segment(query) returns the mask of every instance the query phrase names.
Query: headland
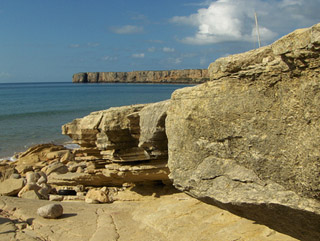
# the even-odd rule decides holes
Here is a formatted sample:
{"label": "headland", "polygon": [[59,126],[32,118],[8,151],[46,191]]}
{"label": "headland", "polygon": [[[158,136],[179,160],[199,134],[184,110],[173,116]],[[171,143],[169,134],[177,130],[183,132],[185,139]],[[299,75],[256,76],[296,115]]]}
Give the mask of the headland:
{"label": "headland", "polygon": [[197,84],[206,82],[209,80],[208,69],[186,69],[184,70],[175,70],[153,71],[143,71],[121,72],[86,72],[74,74],[72,80],[73,83],[153,83],[192,84]]}

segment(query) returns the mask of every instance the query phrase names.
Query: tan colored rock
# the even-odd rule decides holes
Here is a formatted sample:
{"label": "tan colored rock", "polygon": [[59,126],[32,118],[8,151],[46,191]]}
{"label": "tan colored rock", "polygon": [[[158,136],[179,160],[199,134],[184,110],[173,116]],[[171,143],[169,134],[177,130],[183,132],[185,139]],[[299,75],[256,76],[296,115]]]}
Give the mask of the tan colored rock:
{"label": "tan colored rock", "polygon": [[89,204],[96,203],[106,203],[110,202],[108,195],[108,190],[94,189],[90,189],[85,197],[86,204],[87,203],[91,203]]}
{"label": "tan colored rock", "polygon": [[47,154],[53,152],[64,150],[66,150],[67,149],[62,146],[51,144],[40,144],[42,145],[37,145],[30,148],[25,152],[19,155],[18,159],[15,163],[16,169],[19,173],[24,174],[28,172],[29,171],[38,171],[48,164]]}
{"label": "tan colored rock", "polygon": [[36,172],[27,172],[25,176],[26,178],[27,183],[33,184],[37,183],[38,179],[40,178],[40,174]]}
{"label": "tan colored rock", "polygon": [[18,179],[11,178],[5,180],[0,183],[0,193],[1,195],[12,196],[16,196],[23,187],[24,185],[24,181],[22,178]]}
{"label": "tan colored rock", "polygon": [[320,132],[319,120],[320,114],[320,86],[319,82],[320,64],[320,50],[319,46],[320,24],[308,29],[299,30],[284,37],[270,46],[240,54],[220,59],[210,65],[209,70],[212,81],[195,87],[178,90],[173,93],[166,121],[166,130],[168,138],[170,176],[176,187],[203,201],[225,208],[239,215],[252,219],[303,240],[320,240],[320,203],[319,192],[320,182],[319,175],[320,137],[316,134]]}
{"label": "tan colored rock", "polygon": [[62,174],[64,174],[68,172],[68,170],[67,166],[60,162],[56,161],[41,169],[41,171],[43,171],[47,176],[53,173]]}
{"label": "tan colored rock", "polygon": [[59,195],[50,194],[49,196],[49,200],[52,201],[63,201],[64,197],[65,196]]}
{"label": "tan colored rock", "polygon": [[75,186],[79,185],[90,186],[103,186],[112,183],[112,181],[107,177],[101,173],[95,173],[91,174],[85,173],[71,173],[69,172],[65,174],[54,174],[56,173],[51,174],[48,178],[48,184],[52,185],[53,186]]}
{"label": "tan colored rock", "polygon": [[45,183],[43,183],[42,182],[41,187],[38,191],[39,194],[41,195],[42,199],[49,200],[49,195],[52,189],[50,186]]}
{"label": "tan colored rock", "polygon": [[13,174],[17,173],[17,171],[14,166],[11,162],[0,161],[0,182],[4,181],[6,179],[10,178]]}
{"label": "tan colored rock", "polygon": [[[74,183],[71,179],[85,176],[92,175],[96,177],[89,178],[85,178],[87,181],[80,183],[88,185],[89,180],[95,180],[93,186],[100,185],[121,185],[127,182],[140,182],[167,181],[169,172],[166,164],[167,160],[167,141],[164,127],[166,115],[166,111],[169,105],[168,101],[158,103],[145,105],[136,105],[110,108],[104,111],[94,112],[87,116],[81,119],[77,119],[72,122],[67,124],[62,127],[63,134],[69,135],[81,147],[75,153],[75,161],[72,161],[67,164],[69,171],[73,172],[84,173],[84,175],[73,176],[67,175],[52,178],[51,181],[57,185],[64,185],[64,181]],[[98,185],[96,180],[101,180]]]}
{"label": "tan colored rock", "polygon": [[167,166],[167,160],[159,161],[161,160],[156,160],[145,163],[138,164],[132,165],[123,165],[115,163],[107,165],[105,169],[102,170],[103,175],[109,179],[111,183],[118,185],[122,185],[124,183],[135,183],[152,182],[158,180],[164,181],[169,180],[168,176],[169,174],[169,170]]}
{"label": "tan colored rock", "polygon": [[60,159],[60,163],[61,162],[64,164],[68,164],[66,163],[73,161],[74,159],[74,155],[70,152],[72,151],[70,151],[66,152]]}
{"label": "tan colored rock", "polygon": [[19,191],[18,196],[19,197],[23,197],[24,193],[31,191],[36,191],[38,196],[39,193],[37,192],[39,191],[41,187],[39,186],[35,183],[28,183]]}
{"label": "tan colored rock", "polygon": [[42,199],[42,197],[38,191],[36,190],[29,190],[24,192],[19,196],[22,198],[27,199],[38,200]]}

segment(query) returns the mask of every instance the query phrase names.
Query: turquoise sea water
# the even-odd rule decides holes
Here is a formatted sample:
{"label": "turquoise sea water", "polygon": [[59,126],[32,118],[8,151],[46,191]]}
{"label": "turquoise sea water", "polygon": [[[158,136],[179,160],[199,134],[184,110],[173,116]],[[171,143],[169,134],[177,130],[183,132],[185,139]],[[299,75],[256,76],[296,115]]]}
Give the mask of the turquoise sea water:
{"label": "turquoise sea water", "polygon": [[0,84],[0,159],[25,150],[32,145],[51,142],[61,144],[70,141],[69,137],[65,136],[61,134],[61,126],[73,120],[73,119],[82,117],[94,111],[106,109],[110,107],[142,103],[149,103],[169,99],[173,91],[179,88],[185,87],[185,85],[143,84],[83,84],[61,83],[16,83],[12,84]]}

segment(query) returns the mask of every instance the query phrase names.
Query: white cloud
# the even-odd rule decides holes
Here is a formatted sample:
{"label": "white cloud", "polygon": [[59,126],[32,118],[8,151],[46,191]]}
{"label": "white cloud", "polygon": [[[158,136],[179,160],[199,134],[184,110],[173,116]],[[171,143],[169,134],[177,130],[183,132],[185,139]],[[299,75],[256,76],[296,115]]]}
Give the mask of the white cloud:
{"label": "white cloud", "polygon": [[283,7],[281,8],[285,7],[297,5],[302,6],[303,4],[303,0],[284,0],[280,3],[280,7]]}
{"label": "white cloud", "polygon": [[98,47],[100,44],[101,43],[93,42],[89,42],[87,45],[90,47]]}
{"label": "white cloud", "polygon": [[127,25],[123,26],[117,27],[112,27],[110,28],[112,32],[116,33],[117,34],[132,34],[139,33],[143,32],[143,27],[134,25]]}
{"label": "white cloud", "polygon": [[164,47],[163,46],[163,50],[162,48],[163,52],[175,52],[175,49],[174,48]]}
{"label": "white cloud", "polygon": [[169,58],[168,61],[169,63],[178,65],[182,63],[182,58]]}
{"label": "white cloud", "polygon": [[[309,26],[317,22],[318,17],[317,13],[320,9],[319,0],[272,0],[268,1],[262,0],[218,0],[211,1],[208,7],[198,9],[197,12],[188,16],[176,16],[171,19],[171,23],[189,25],[195,27],[197,31],[192,35],[180,39],[183,43],[203,45],[229,41],[244,41],[251,42],[256,41],[256,34],[254,16],[254,11],[258,14],[260,34],[261,38],[264,42],[268,42],[274,39],[280,32],[291,27],[297,28],[304,25]],[[209,3],[207,0],[204,5]],[[288,32],[293,31],[290,28]]]}
{"label": "white cloud", "polygon": [[150,47],[149,49],[148,47],[148,52],[155,52],[156,50],[156,48],[154,47]]}
{"label": "white cloud", "polygon": [[72,48],[79,48],[80,46],[80,44],[70,44],[69,47]]}
{"label": "white cloud", "polygon": [[135,14],[130,18],[133,20],[140,20],[147,21],[147,17],[146,16],[142,14],[137,13]]}
{"label": "white cloud", "polygon": [[153,43],[160,44],[164,42],[161,40],[148,40],[148,42]]}
{"label": "white cloud", "polygon": [[132,54],[132,57],[135,58],[144,58],[145,56],[145,54],[143,53],[135,53],[137,54]]}
{"label": "white cloud", "polygon": [[105,61],[114,61],[118,60],[118,57],[112,56],[106,56],[102,57],[102,60]]}

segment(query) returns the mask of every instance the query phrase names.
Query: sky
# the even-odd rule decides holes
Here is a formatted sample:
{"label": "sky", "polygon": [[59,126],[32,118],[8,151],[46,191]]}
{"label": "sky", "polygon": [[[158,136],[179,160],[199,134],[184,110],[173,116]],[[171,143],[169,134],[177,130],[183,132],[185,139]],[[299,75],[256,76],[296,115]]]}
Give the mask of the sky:
{"label": "sky", "polygon": [[0,83],[29,82],[70,82],[73,74],[80,72],[99,72],[145,70],[189,69],[206,68],[218,58],[247,51],[258,47],[254,15],[255,11],[258,17],[260,37],[262,45],[267,45],[298,28],[309,27],[320,22],[320,0],[218,0],[214,1],[202,0],[95,0],[0,0]]}

